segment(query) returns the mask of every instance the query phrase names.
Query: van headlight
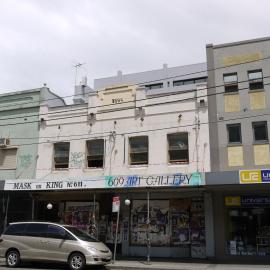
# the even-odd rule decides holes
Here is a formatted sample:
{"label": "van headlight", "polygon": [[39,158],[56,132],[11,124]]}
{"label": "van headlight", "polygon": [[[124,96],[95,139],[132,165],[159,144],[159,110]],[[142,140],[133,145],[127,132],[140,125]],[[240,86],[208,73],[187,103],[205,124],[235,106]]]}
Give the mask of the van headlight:
{"label": "van headlight", "polygon": [[87,247],[88,250],[92,252],[98,252],[98,249],[97,249],[93,247]]}

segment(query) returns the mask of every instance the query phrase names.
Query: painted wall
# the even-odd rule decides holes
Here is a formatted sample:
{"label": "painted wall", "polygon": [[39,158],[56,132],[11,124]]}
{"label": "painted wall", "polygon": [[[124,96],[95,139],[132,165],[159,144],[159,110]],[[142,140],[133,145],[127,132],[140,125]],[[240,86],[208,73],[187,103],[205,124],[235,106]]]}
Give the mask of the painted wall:
{"label": "painted wall", "polygon": [[[213,171],[221,171],[238,170],[242,168],[261,168],[270,165],[270,155],[268,142],[264,147],[264,151],[262,155],[257,155],[263,150],[257,147],[254,143],[253,137],[252,122],[257,121],[267,121],[269,136],[270,126],[269,116],[270,110],[270,58],[270,38],[261,39],[214,46],[212,44],[207,45],[208,77],[208,94],[212,95],[209,99],[209,110],[210,130],[211,152],[211,166]],[[242,143],[238,148],[228,148],[227,128],[226,124],[241,123]],[[250,92],[248,80],[248,70],[262,69],[264,80],[264,90]],[[238,73],[238,88],[240,89],[238,94],[223,94],[224,90],[223,73]],[[231,64],[239,64],[233,66]]]}
{"label": "painted wall", "polygon": [[[203,172],[210,170],[208,123],[207,107],[198,108],[199,96],[206,95],[206,84],[197,85],[198,90],[183,94],[177,93],[163,97],[159,96],[149,98],[144,88],[137,88],[135,106],[131,107],[129,103],[127,110],[122,109],[123,104],[115,105],[115,110],[109,110],[105,111],[98,94],[94,93],[90,95],[88,104],[68,106],[51,109],[45,105],[41,107],[41,114],[50,112],[46,117],[45,121],[40,130],[40,136],[38,149],[37,178],[52,178],[80,176],[121,175],[172,173],[180,172],[185,173],[190,173],[198,171]],[[189,164],[168,165],[167,133],[188,132],[189,136]],[[128,137],[140,135],[149,135],[149,166],[129,166]],[[86,169],[86,140],[104,138],[105,142],[105,169]],[[70,158],[68,170],[54,171],[53,166],[53,142],[70,141]],[[199,119],[201,124],[198,130],[198,163],[197,160],[196,141],[195,116]],[[142,121],[140,116],[136,115],[136,107],[144,107],[144,116]],[[89,116],[92,112],[95,116],[93,120],[89,120]],[[175,102],[175,100],[185,99],[190,98],[184,101]],[[116,136],[111,133],[115,132]],[[117,110],[119,106],[121,110]]]}

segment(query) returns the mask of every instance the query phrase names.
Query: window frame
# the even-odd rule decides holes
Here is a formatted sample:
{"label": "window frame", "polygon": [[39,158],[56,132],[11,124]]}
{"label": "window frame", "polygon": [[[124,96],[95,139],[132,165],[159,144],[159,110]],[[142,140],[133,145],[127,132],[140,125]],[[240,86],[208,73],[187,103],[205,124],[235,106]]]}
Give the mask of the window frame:
{"label": "window frame", "polygon": [[10,167],[1,167],[0,165],[0,170],[13,170],[17,169],[18,161],[18,152],[19,148],[17,147],[12,146],[10,147],[0,148],[0,151],[17,150],[16,151],[15,163],[14,166]]}
{"label": "window frame", "polygon": [[[267,143],[269,142],[268,131],[268,126],[267,121],[254,121],[256,122],[252,122],[253,137],[253,141],[255,144],[258,143]],[[257,125],[261,124],[263,123],[265,124],[266,138],[267,139],[257,140],[256,141],[255,134],[255,128],[253,128]]]}
{"label": "window frame", "polygon": [[[167,156],[168,164],[188,164],[190,163],[189,148],[189,133],[187,132],[176,132],[172,133],[168,133],[167,136]],[[187,149],[182,149],[174,150],[170,149],[170,142],[169,137],[172,136],[179,135],[177,134],[182,135],[180,134],[185,134],[187,137]],[[170,151],[187,151],[187,159],[182,161],[180,160],[172,160],[170,156]]]}
{"label": "window frame", "polygon": [[[227,139],[228,145],[241,145],[242,143],[242,132],[241,123],[235,123],[231,124],[227,124],[226,126],[227,132]],[[236,126],[240,127],[239,128],[240,141],[236,142],[234,142],[230,141],[230,135],[229,128],[234,127]]]}
{"label": "window frame", "polygon": [[[104,169],[105,165],[105,140],[103,139],[94,139],[90,140],[87,140],[86,143],[86,153],[87,151],[86,160],[86,168],[89,169]],[[103,145],[102,166],[96,166],[90,167],[89,164],[89,156],[91,156],[89,152],[90,152],[88,147],[88,143],[93,142],[95,141],[101,141],[103,142],[102,146]],[[99,155],[92,155],[95,156],[101,156]]]}
{"label": "window frame", "polygon": [[[55,142],[57,143],[53,143],[53,170],[57,171],[61,170],[59,171],[64,170],[69,170],[70,162],[70,142]],[[56,151],[55,150],[55,146],[59,144],[68,144],[69,146],[68,156],[68,160],[67,167],[61,168],[62,167],[56,168],[56,164],[55,160],[56,156],[55,155]],[[66,164],[66,163],[62,163],[58,165],[65,164]]]}
{"label": "window frame", "polygon": [[[233,93],[238,93],[239,90],[238,85],[238,76],[237,72],[233,72],[229,73],[224,73],[223,76],[224,89],[224,93],[228,94]],[[225,77],[233,76],[235,75],[236,77],[236,81],[226,82],[225,81]],[[236,88],[238,89],[233,89]]]}
{"label": "window frame", "polygon": [[[129,165],[132,166],[148,166],[149,164],[149,136],[147,135],[143,135],[141,136],[133,136],[128,138],[128,144],[129,144],[128,148],[129,152],[128,153],[129,161]],[[131,152],[131,140],[135,138],[147,138],[147,152],[143,151],[135,152]],[[138,154],[144,154],[142,153],[147,153],[147,161],[137,162],[132,162],[132,160],[131,155]]]}
{"label": "window frame", "polygon": [[[247,72],[248,74],[249,90],[252,91],[260,90],[264,90],[264,86],[263,73],[262,69],[256,69],[254,70],[250,70]],[[250,79],[249,75],[253,73],[258,73],[260,72],[261,74],[261,78],[255,79]],[[260,85],[261,83],[261,87],[257,87],[256,85]]]}

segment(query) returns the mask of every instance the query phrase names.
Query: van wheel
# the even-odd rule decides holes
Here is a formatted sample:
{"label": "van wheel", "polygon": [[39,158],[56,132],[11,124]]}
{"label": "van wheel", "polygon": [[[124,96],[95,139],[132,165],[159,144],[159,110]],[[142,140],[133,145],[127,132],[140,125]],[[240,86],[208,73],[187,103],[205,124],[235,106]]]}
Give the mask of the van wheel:
{"label": "van wheel", "polygon": [[76,253],[71,254],[68,261],[69,266],[71,270],[80,270],[84,269],[86,263],[84,255],[78,252],[74,252]]}
{"label": "van wheel", "polygon": [[11,250],[7,253],[6,258],[6,263],[8,267],[13,267],[13,268],[17,267],[20,263],[20,255],[18,251],[16,250]]}

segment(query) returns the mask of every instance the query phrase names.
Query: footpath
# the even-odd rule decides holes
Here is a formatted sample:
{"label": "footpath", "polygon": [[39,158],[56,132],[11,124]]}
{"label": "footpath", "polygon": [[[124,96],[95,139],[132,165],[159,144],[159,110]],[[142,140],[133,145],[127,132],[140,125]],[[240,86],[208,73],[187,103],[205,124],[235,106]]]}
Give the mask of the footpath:
{"label": "footpath", "polygon": [[200,262],[196,263],[192,262],[172,262],[158,261],[154,261],[149,264],[145,261],[141,260],[120,260],[112,264],[107,265],[105,269],[112,270],[148,270],[146,269],[153,270],[270,270],[270,265],[260,265],[226,264],[220,264]]}

